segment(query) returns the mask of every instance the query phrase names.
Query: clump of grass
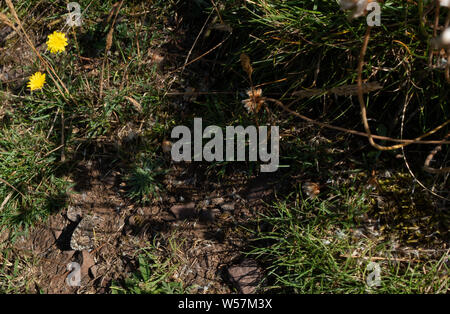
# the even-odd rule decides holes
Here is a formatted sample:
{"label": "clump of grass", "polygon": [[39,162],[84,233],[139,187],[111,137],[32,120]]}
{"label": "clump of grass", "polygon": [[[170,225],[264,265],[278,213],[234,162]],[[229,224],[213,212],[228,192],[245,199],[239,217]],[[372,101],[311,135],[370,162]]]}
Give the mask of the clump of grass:
{"label": "clump of grass", "polygon": [[27,293],[31,293],[35,282],[34,281],[32,268],[35,261],[31,258],[27,256],[17,256],[12,249],[8,248],[3,242],[0,246],[0,294]]}
{"label": "clump of grass", "polygon": [[132,169],[127,179],[128,193],[127,191],[128,196],[134,200],[142,203],[146,203],[159,196],[159,194],[163,189],[163,188],[160,182],[161,176],[169,171],[166,169],[162,168],[162,162],[157,159],[143,160],[141,163]]}
{"label": "clump of grass", "polygon": [[[448,273],[448,253],[443,255],[441,259],[422,262],[404,260],[400,261],[391,256],[375,260],[380,266],[381,285],[377,287],[369,287],[366,280],[369,273],[367,267],[373,256],[383,256],[388,250],[389,241],[381,241],[369,238],[354,238],[354,231],[360,227],[357,219],[367,211],[367,204],[353,201],[356,195],[336,194],[338,201],[302,199],[298,204],[276,203],[273,214],[261,216],[261,221],[270,226],[268,230],[255,233],[255,240],[258,245],[248,253],[266,266],[266,291],[284,293],[445,293],[449,289],[445,273]],[[348,215],[345,210],[340,210],[342,200],[348,204],[354,204],[353,215]]]}
{"label": "clump of grass", "polygon": [[[99,138],[111,142],[124,125],[143,120],[150,121],[141,125],[144,134],[150,124],[160,125],[146,119],[151,115],[157,119],[156,110],[160,108],[161,100],[154,86],[155,70],[142,67],[148,48],[153,45],[161,27],[158,19],[154,17],[149,25],[144,19],[139,21],[140,26],[120,21],[115,32],[116,40],[111,49],[113,53],[111,68],[115,78],[108,81],[102,99],[98,92],[98,74],[84,70],[79,56],[91,58],[103,56],[106,36],[105,23],[94,21],[109,14],[113,3],[93,3],[86,12],[83,26],[66,32],[63,19],[57,21],[58,17],[67,13],[66,5],[54,6],[48,11],[44,2],[25,1],[15,8],[23,24],[29,22],[24,17],[46,9],[47,14],[38,18],[56,22],[47,31],[64,32],[69,44],[56,50],[64,51],[56,55],[47,52],[43,54],[47,63],[55,68],[60,79],[67,86],[68,94],[62,95],[47,73],[47,80],[43,88],[30,94],[25,82],[20,88],[10,89],[8,83],[1,83],[1,96],[5,105],[0,111],[0,180],[0,228],[27,228],[37,221],[44,219],[52,212],[62,210],[65,205],[65,195],[69,185],[64,178],[68,176],[80,150]],[[130,197],[145,201],[161,188],[155,180],[158,175],[146,165],[139,165],[130,176]],[[45,68],[41,60],[35,57],[33,63],[22,64],[30,74]],[[136,153],[142,146],[131,152],[126,146],[120,150],[125,161],[134,160]],[[141,111],[135,109],[124,99],[125,95],[140,99]],[[6,44],[5,51],[15,50],[19,41],[18,37]],[[169,7],[164,1],[152,3],[156,12]],[[123,13],[127,14],[131,10],[142,10],[141,6],[124,6]],[[40,25],[37,20],[32,23],[33,30],[41,32]],[[33,51],[24,41],[21,49]],[[155,131],[148,137],[157,137],[161,135]],[[97,36],[89,41],[92,31]],[[128,63],[124,76],[124,66],[123,62]],[[82,7],[87,7],[88,3],[80,3]],[[95,50],[95,55],[89,54],[90,50]],[[90,64],[89,70],[98,65]],[[128,60],[140,60],[135,63]]]}
{"label": "clump of grass", "polygon": [[136,272],[132,274],[121,283],[117,282],[113,282],[111,289],[113,294],[181,294],[186,293],[186,289],[181,282],[177,281],[173,278],[177,265],[169,258],[163,258],[157,254],[157,249],[154,243],[146,248],[139,250],[138,259],[139,266]]}
{"label": "clump of grass", "polygon": [[0,227],[17,230],[26,229],[35,222],[44,219],[51,213],[64,206],[67,191],[69,184],[64,179],[56,177],[57,167],[55,161],[58,152],[52,152],[55,146],[45,138],[45,134],[38,131],[31,131],[19,126],[13,126],[8,129],[4,128],[0,129],[0,177],[3,181],[0,185],[0,199],[2,200],[0,214]]}

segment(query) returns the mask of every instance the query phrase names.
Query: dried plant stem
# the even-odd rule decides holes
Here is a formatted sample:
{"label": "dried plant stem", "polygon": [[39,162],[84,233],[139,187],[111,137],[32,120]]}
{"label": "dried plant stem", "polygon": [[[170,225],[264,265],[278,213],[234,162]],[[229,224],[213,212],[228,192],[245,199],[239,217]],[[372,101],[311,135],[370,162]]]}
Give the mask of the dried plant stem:
{"label": "dried plant stem", "polygon": [[210,49],[203,53],[199,56],[188,62],[182,66],[170,72],[169,74],[172,74],[179,71],[183,69],[187,66],[196,62],[203,58],[205,56],[209,54],[213,51],[218,48],[226,41],[230,38],[231,34],[230,32],[229,35],[219,43]]}
{"label": "dried plant stem", "polygon": [[[433,149],[427,157],[425,161],[423,169],[427,172],[435,174],[444,173],[450,172],[450,167],[442,168],[438,169],[430,167],[430,163],[438,152],[442,150],[442,145],[439,145]],[[450,136],[450,132],[446,135],[445,139],[449,138]]]}
{"label": "dried plant stem", "polygon": [[401,258],[389,257],[385,257],[373,256],[373,257],[357,255],[343,254],[339,255],[342,257],[349,258],[354,258],[359,259],[357,258],[366,259],[372,261],[385,261],[404,262],[420,262],[420,260],[415,259]]}
{"label": "dried plant stem", "polygon": [[18,190],[12,185],[5,180],[1,178],[0,177],[0,182],[1,182],[12,188],[12,189],[18,193],[24,198],[25,198],[25,195]]}
{"label": "dried plant stem", "polygon": [[180,75],[182,75],[188,62],[191,55],[201,35],[208,24],[210,17],[211,19],[212,11],[208,16],[199,32],[190,49],[191,50],[189,50],[182,68]]}
{"label": "dried plant stem", "polygon": [[[443,200],[450,201],[450,199],[444,197],[438,194],[426,186],[415,174],[412,170],[406,156],[404,147],[401,148],[402,152],[403,159],[408,170],[408,171],[412,177],[424,190],[428,192],[434,196]],[[406,94],[402,112],[401,122],[400,137],[401,138],[403,138],[406,110],[408,105],[412,97],[412,94],[409,98],[408,96],[410,95]]]}
{"label": "dried plant stem", "polygon": [[[450,49],[447,49],[447,63],[445,71],[445,76],[447,83],[449,83],[450,85]],[[450,9],[448,9],[447,15],[445,23],[445,28],[449,27],[450,21]]]}
{"label": "dried plant stem", "polygon": [[435,19],[433,29],[433,37],[436,37],[437,35],[437,30],[439,22],[440,6],[440,2],[439,0],[435,0],[436,4],[435,15]]}
{"label": "dried plant stem", "polygon": [[423,0],[418,0],[418,5],[419,23],[419,28],[421,35],[426,36],[426,33],[424,25],[424,17],[423,4]]}
{"label": "dried plant stem", "polygon": [[211,0],[212,3],[217,14],[221,24],[224,24],[224,22],[219,11],[217,6],[215,2],[213,1],[215,0]]}
{"label": "dried plant stem", "polygon": [[375,148],[382,151],[398,149],[414,143],[417,143],[423,139],[438,131],[450,123],[450,120],[448,120],[442,124],[430,131],[408,142],[401,141],[401,144],[398,144],[390,146],[383,146],[376,143],[374,141],[375,136],[371,134],[370,128],[367,117],[367,112],[363,94],[362,77],[362,71],[364,63],[364,59],[367,49],[370,36],[371,27],[369,26],[366,31],[364,38],[363,45],[361,49],[359,59],[357,72],[358,98],[360,105],[361,115],[363,124],[369,140],[369,143]]}
{"label": "dried plant stem", "polygon": [[[315,120],[300,114],[297,112],[287,107],[280,101],[276,99],[264,97],[263,100],[274,103],[287,112],[300,118],[310,123],[326,128],[332,129],[351,134],[365,137],[369,137],[368,133],[361,132],[354,130],[336,126],[321,122]],[[388,137],[376,135],[370,135],[373,138],[381,140],[401,143],[412,144],[450,144],[450,141],[444,141],[428,140],[424,141],[415,139],[396,139]],[[437,127],[440,129],[442,126]]]}

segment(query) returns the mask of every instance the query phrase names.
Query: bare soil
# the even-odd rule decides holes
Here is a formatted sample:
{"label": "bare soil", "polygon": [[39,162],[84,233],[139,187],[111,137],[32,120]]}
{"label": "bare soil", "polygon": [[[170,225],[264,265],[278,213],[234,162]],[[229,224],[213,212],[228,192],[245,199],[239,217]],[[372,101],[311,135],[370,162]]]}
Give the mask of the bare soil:
{"label": "bare soil", "polygon": [[[71,176],[74,186],[68,202],[68,208],[75,208],[81,219],[90,216],[97,216],[92,249],[76,251],[71,248],[70,240],[79,221],[71,221],[66,209],[52,216],[44,223],[34,226],[27,235],[23,236],[14,243],[13,250],[17,256],[26,257],[33,261],[29,273],[32,282],[27,285],[31,292],[58,293],[108,293],[113,280],[120,281],[137,268],[136,251],[156,238],[166,250],[160,254],[171,254],[179,265],[174,275],[174,280],[180,280],[187,287],[194,287],[192,293],[230,293],[233,289],[226,269],[242,260],[241,251],[248,244],[242,227],[249,224],[263,205],[263,200],[273,194],[274,188],[268,178],[255,178],[249,180],[236,174],[223,178],[223,184],[210,182],[202,172],[201,165],[192,164],[174,165],[173,170],[165,179],[166,192],[161,198],[146,206],[141,206],[126,197],[122,170],[119,164],[112,168],[105,159],[79,161]],[[71,261],[81,264],[81,287],[71,287],[66,282],[69,272],[67,266]],[[177,238],[177,249],[175,253],[167,250],[167,242]]]}

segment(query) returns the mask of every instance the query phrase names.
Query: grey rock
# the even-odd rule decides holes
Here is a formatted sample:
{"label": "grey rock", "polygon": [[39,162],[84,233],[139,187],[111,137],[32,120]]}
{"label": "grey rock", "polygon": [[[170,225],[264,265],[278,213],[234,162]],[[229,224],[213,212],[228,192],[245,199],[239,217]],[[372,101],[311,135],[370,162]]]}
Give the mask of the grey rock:
{"label": "grey rock", "polygon": [[196,214],[195,207],[195,203],[193,202],[188,202],[190,203],[174,205],[170,209],[170,210],[174,216],[178,219],[185,219],[194,217]]}
{"label": "grey rock", "polygon": [[235,207],[234,204],[235,203],[226,203],[224,204],[223,204],[220,206],[222,210],[227,211],[233,211]]}
{"label": "grey rock", "polygon": [[254,260],[246,259],[239,264],[229,267],[228,270],[229,277],[240,293],[247,294],[251,294],[255,293],[262,280],[262,272]]}

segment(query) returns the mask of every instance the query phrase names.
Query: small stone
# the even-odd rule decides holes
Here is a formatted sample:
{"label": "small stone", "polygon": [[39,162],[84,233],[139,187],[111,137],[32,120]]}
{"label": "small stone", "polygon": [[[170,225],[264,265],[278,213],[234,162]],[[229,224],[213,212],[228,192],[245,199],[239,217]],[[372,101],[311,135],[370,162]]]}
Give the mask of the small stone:
{"label": "small stone", "polygon": [[98,265],[93,265],[93,266],[89,268],[89,274],[93,279],[97,277],[98,273],[99,267]]}
{"label": "small stone", "polygon": [[212,204],[214,205],[218,205],[223,203],[224,201],[225,200],[221,197],[216,197],[218,198],[213,198],[212,200]]}
{"label": "small stone", "polygon": [[257,288],[261,281],[262,277],[262,273],[255,261],[250,259],[246,259],[239,264],[232,266],[228,269],[228,273],[231,280],[238,289],[240,293],[247,294],[252,294],[256,292]]}
{"label": "small stone", "polygon": [[201,222],[213,222],[215,217],[214,217],[213,213],[209,210],[202,210],[199,217]]}
{"label": "small stone", "polygon": [[133,215],[135,216],[131,216],[128,221],[130,225],[134,227],[138,227],[142,225],[144,220],[144,217],[140,215]]}
{"label": "small stone", "polygon": [[200,215],[200,220],[204,222],[212,222],[220,216],[220,210],[216,208],[212,208],[214,209],[203,210]]}
{"label": "small stone", "polygon": [[110,187],[114,186],[115,184],[115,180],[117,179],[113,176],[112,175],[108,176],[102,180],[104,183]]}
{"label": "small stone", "polygon": [[196,215],[195,208],[195,204],[194,202],[190,202],[190,203],[175,205],[170,208],[170,210],[174,216],[178,219],[184,219],[191,218]]}
{"label": "small stone", "polygon": [[93,267],[95,264],[95,262],[93,256],[87,251],[82,251],[82,259],[83,259],[80,271],[81,271],[81,276],[83,277],[87,275],[88,275],[89,269]]}
{"label": "small stone", "polygon": [[227,203],[223,204],[220,206],[222,210],[227,211],[233,211],[234,209],[234,203]]}
{"label": "small stone", "polygon": [[162,149],[164,153],[166,153],[171,152],[172,144],[172,142],[166,140],[162,142]]}

